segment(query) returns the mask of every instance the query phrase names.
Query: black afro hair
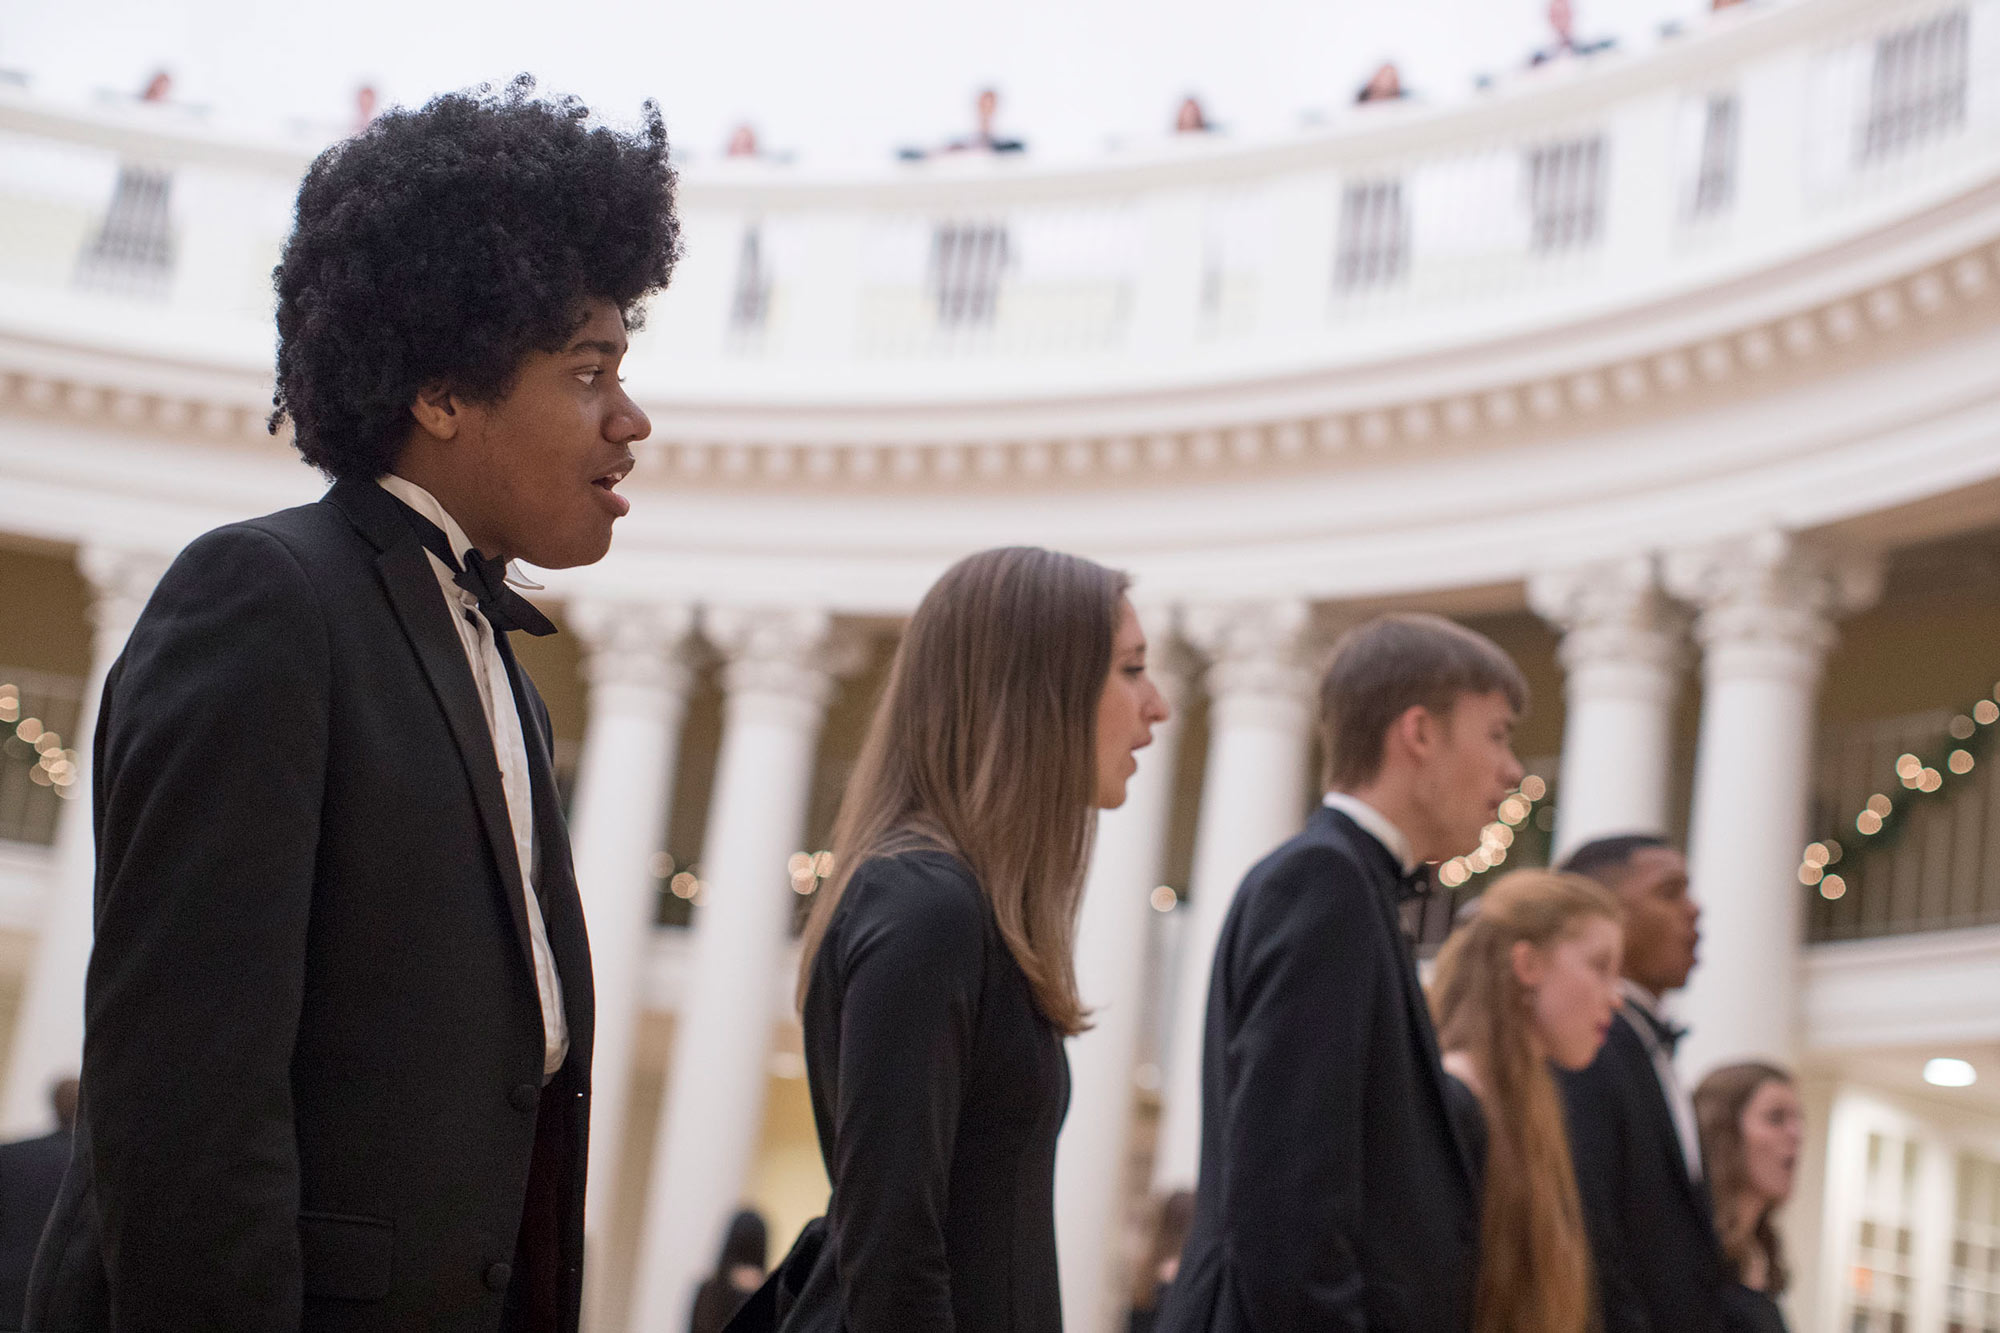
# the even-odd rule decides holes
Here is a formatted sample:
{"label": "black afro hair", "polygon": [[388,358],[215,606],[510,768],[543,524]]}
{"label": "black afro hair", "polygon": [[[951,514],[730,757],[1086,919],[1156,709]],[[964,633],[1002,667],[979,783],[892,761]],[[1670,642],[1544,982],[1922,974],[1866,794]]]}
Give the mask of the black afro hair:
{"label": "black afro hair", "polygon": [[487,87],[440,96],[419,110],[391,110],[357,136],[327,149],[310,167],[297,198],[295,225],[276,271],[278,349],[272,432],[289,417],[302,457],[331,478],[378,476],[390,469],[410,426],[409,405],[424,385],[442,384],[476,402],[503,396],[528,352],[559,349],[582,320],[584,301],[611,301],[636,328],[643,298],[667,285],[681,246],[673,170],[660,111],[648,101],[640,130],[629,134],[589,122],[589,111],[574,98],[541,99],[525,74],[498,93]]}

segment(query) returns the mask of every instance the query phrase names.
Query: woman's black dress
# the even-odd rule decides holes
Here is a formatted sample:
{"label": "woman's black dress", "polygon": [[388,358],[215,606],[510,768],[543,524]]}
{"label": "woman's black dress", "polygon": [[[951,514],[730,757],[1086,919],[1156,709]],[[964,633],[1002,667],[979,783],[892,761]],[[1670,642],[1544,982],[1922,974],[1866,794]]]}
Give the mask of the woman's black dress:
{"label": "woman's black dress", "polygon": [[[1069,1072],[1061,1038],[1035,1006],[1028,983],[1003,942],[989,905],[969,870],[949,853],[922,851],[864,862],[849,884],[816,956],[803,1009],[804,1042],[819,1140],[832,1187],[824,1240],[807,1273],[785,1275],[797,1296],[783,1302],[782,1327],[789,1331],[846,1329],[850,1333],[1056,1333],[1061,1324],[1053,1209],[1054,1150],[1069,1096]],[[804,1241],[789,1265],[806,1258]]]}

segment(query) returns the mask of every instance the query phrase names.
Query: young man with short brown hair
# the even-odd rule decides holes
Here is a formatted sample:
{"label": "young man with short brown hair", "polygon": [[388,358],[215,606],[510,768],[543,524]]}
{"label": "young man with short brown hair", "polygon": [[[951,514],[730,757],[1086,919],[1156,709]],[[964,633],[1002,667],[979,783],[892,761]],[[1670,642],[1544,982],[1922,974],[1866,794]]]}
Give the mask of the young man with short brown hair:
{"label": "young man with short brown hair", "polygon": [[1407,614],[1375,618],[1341,638],[1320,690],[1320,722],[1326,749],[1325,800],[1301,832],[1248,872],[1226,918],[1213,963],[1204,1051],[1202,1156],[1194,1228],[1159,1324],[1162,1333],[1277,1333],[1326,1329],[1458,1333],[1470,1327],[1480,1202],[1473,1166],[1457,1135],[1428,1009],[1397,917],[1401,901],[1429,887],[1425,864],[1467,851],[1523,774],[1510,743],[1529,694],[1517,666],[1491,641],[1438,616]]}

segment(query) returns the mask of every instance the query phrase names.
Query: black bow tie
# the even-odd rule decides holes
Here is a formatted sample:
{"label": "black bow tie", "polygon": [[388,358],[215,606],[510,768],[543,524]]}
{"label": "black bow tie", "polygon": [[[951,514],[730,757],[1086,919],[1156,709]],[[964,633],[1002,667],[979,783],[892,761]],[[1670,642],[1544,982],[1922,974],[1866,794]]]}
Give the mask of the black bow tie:
{"label": "black bow tie", "polygon": [[1401,873],[1397,882],[1396,895],[1399,904],[1415,898],[1428,896],[1433,891],[1434,883],[1431,867],[1426,863],[1420,862],[1414,869]]}
{"label": "black bow tie", "polygon": [[556,626],[524,597],[505,584],[507,561],[485,556],[475,548],[467,548],[462,558],[454,555],[444,531],[406,504],[402,506],[424,546],[454,571],[454,582],[477,599],[479,609],[498,635],[517,629],[539,637],[556,633]]}
{"label": "black bow tie", "polygon": [[1688,1032],[1686,1027],[1672,1024],[1658,1017],[1643,1005],[1632,1003],[1628,1007],[1638,1015],[1650,1030],[1659,1046],[1671,1057],[1676,1054],[1678,1045]]}

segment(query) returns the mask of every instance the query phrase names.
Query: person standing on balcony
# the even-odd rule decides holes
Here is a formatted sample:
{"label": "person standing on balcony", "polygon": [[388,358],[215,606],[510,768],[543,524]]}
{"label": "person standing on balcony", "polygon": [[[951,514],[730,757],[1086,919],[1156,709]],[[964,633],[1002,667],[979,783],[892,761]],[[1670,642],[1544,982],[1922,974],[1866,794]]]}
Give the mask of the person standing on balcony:
{"label": "person standing on balcony", "polygon": [[991,86],[979,90],[975,100],[975,129],[973,134],[953,140],[946,147],[947,152],[1011,153],[1024,151],[1026,146],[1022,140],[1000,134],[997,128],[998,91]]}
{"label": "person standing on balcony", "polygon": [[1147,643],[1120,574],[1078,557],[1032,548],[1004,548],[968,557],[949,569],[921,600],[901,641],[834,826],[832,875],[818,893],[803,936],[799,995],[814,1115],[831,1190],[826,1217],[809,1224],[778,1271],[731,1325],[732,1333],[1061,1333],[1054,1208],[1054,1150],[1070,1094],[1063,1040],[1088,1025],[1073,969],[1072,942],[1097,811],[1122,805],[1141,750],[1169,709],[1147,672]]}
{"label": "person standing on balcony", "polygon": [[1398,914],[1404,901],[1431,890],[1426,863],[1469,851],[1524,771],[1511,750],[1514,724],[1529,698],[1518,667],[1492,641],[1437,616],[1396,615],[1371,620],[1341,638],[1319,690],[1326,797],[1303,831],[1249,870],[1227,914],[1214,955],[1203,1055],[1202,1137],[1195,1222],[1177,1279],[1167,1294],[1157,1333],[1305,1333],[1327,1329],[1465,1333],[1473,1319],[1480,1199],[1473,1153],[1461,1136],[1428,1007]]}
{"label": "person standing on balcony", "polygon": [[1744,1062],[1713,1070],[1697,1087],[1693,1099],[1705,1161],[1710,1165],[1715,1221],[1731,1277],[1722,1294],[1729,1333],[1786,1333],[1786,1325],[1776,1300],[1790,1284],[1782,1243],[1772,1217],[1791,1197],[1803,1140],[1803,1114],[1794,1080],[1785,1070],[1760,1062]]}
{"label": "person standing on balcony", "polygon": [[1605,1333],[1707,1333],[1721,1326],[1720,1298],[1725,1279],[1723,1254],[1713,1225],[1694,1110],[1672,1063],[1682,1033],[1661,1012],[1662,997],[1685,986],[1698,956],[1700,911],[1690,895],[1685,857],[1663,839],[1652,835],[1620,835],[1587,842],[1568,857],[1561,868],[1596,879],[1619,899],[1626,913],[1622,1008],[1597,1059],[1585,1070],[1559,1073],[1572,1151],[1596,1266]]}
{"label": "person standing on balcony", "polygon": [[87,975],[81,1102],[74,1155],[35,1262],[26,1325],[42,1333],[160,1330],[572,1333],[578,1328],[593,1009],[590,955],[551,763],[549,718],[507,635],[555,628],[506,582],[511,558],[562,568],[600,560],[629,501],[614,493],[650,423],[621,387],[617,370],[642,299],[666,285],[679,249],[673,173],[657,108],[634,134],[594,126],[576,101],[539,99],[528,79],[387,112],[308,170],[276,279],[278,342],[274,427],[289,418],[300,454],[334,482],[321,502],[217,529],[191,543],[163,577],[104,686],[97,740],[95,944]]}

